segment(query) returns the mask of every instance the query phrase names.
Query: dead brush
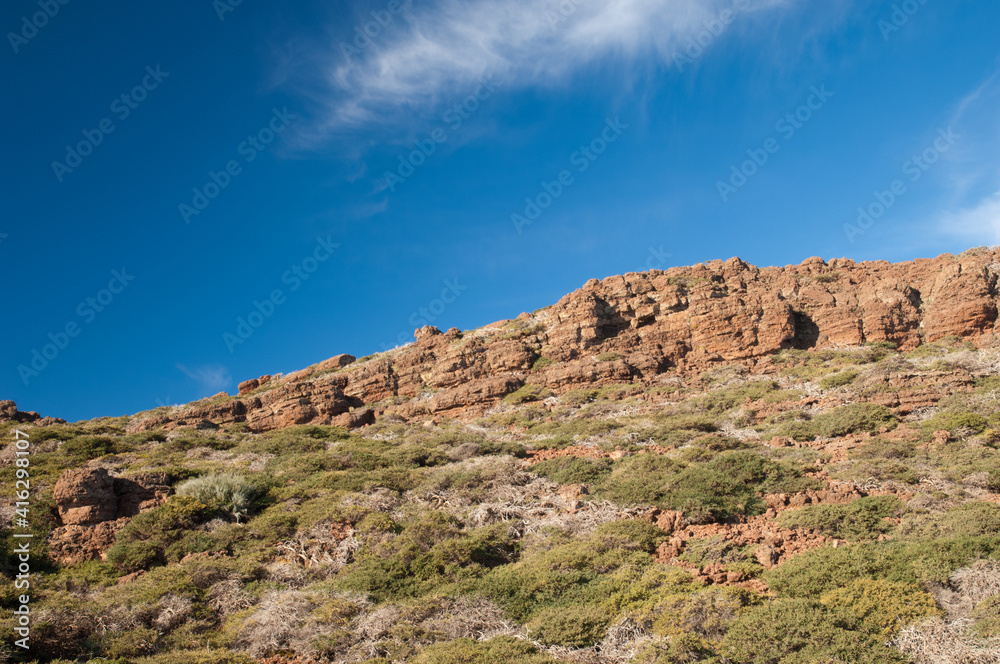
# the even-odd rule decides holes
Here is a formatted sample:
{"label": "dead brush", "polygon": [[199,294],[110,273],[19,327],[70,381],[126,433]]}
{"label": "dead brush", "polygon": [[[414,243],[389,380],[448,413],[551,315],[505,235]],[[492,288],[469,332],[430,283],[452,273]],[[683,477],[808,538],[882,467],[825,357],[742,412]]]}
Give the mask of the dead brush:
{"label": "dead brush", "polygon": [[156,616],[152,621],[152,626],[158,629],[161,633],[170,631],[190,620],[193,613],[193,604],[191,598],[174,594],[170,594],[163,597],[157,604],[158,612]]}
{"label": "dead brush", "polygon": [[581,508],[570,513],[557,507],[539,507],[528,512],[524,520],[524,536],[542,533],[548,528],[554,527],[574,537],[587,537],[600,525],[606,522],[638,517],[644,510],[640,508],[624,508],[608,501],[584,503]]}
{"label": "dead brush", "polygon": [[306,636],[302,628],[309,613],[315,608],[316,604],[310,596],[302,591],[289,590],[271,592],[263,597],[256,612],[245,622],[234,645],[237,649],[254,657],[263,657],[284,649],[298,650],[302,645],[301,640]]}
{"label": "dead brush", "polygon": [[345,627],[350,617],[369,608],[367,600],[357,595],[338,593],[314,593],[298,590],[284,590],[267,593],[261,600],[256,611],[246,618],[240,628],[234,645],[236,649],[257,658],[288,650],[310,657],[318,654],[316,645],[324,637],[337,636],[340,650],[348,650],[357,639],[349,634],[345,638]]}
{"label": "dead brush", "polygon": [[347,496],[343,499],[343,505],[348,506],[358,506],[373,511],[392,513],[396,511],[403,503],[394,491],[380,487],[369,493],[354,493]]}
{"label": "dead brush", "polygon": [[614,624],[608,629],[605,638],[594,649],[599,653],[602,664],[625,664],[633,661],[640,651],[654,640],[651,622],[647,620],[636,620],[631,617],[625,617]]}
{"label": "dead brush", "polygon": [[444,600],[441,604],[439,610],[425,620],[422,626],[431,632],[441,634],[448,640],[467,638],[482,640],[513,633],[519,628],[505,620],[503,611],[494,603],[486,599],[463,597]]}
{"label": "dead brush", "polygon": [[968,629],[972,622],[966,618],[948,622],[936,617],[905,628],[892,642],[895,647],[912,658],[915,664],[997,664],[1000,660],[1000,643],[995,639],[990,642],[983,642],[971,636]]}
{"label": "dead brush", "polygon": [[258,599],[246,592],[245,588],[238,578],[230,578],[216,583],[207,590],[206,599],[210,608],[218,614],[224,617],[252,607]]}
{"label": "dead brush", "polygon": [[978,561],[971,565],[955,571],[951,576],[949,580],[952,586],[956,587],[961,595],[969,600],[973,607],[977,605],[984,600],[1000,593],[1000,561],[989,559]]}
{"label": "dead brush", "polygon": [[479,457],[439,467],[423,485],[406,493],[404,497],[405,501],[428,505],[438,509],[445,507],[463,508],[487,502],[520,504],[539,491],[550,488],[550,482],[537,478],[525,470],[522,462],[510,457]]}
{"label": "dead brush", "polygon": [[331,574],[353,561],[354,552],[361,547],[361,542],[353,536],[353,528],[349,536],[337,538],[345,532],[341,529],[337,529],[328,521],[322,521],[304,533],[297,533],[295,537],[278,543],[275,547],[291,560],[307,568],[319,566],[329,566]]}
{"label": "dead brush", "polygon": [[982,349],[970,350],[966,349],[947,354],[947,360],[977,376],[996,375],[1000,372],[1000,352],[996,349]]}

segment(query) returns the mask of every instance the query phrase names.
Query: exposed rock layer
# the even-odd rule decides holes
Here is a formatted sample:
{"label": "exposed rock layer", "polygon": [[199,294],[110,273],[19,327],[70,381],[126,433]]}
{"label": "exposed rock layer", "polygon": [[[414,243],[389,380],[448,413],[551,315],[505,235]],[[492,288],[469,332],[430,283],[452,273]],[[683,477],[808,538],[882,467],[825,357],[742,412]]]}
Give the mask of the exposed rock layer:
{"label": "exposed rock layer", "polygon": [[850,346],[879,341],[895,342],[904,350],[951,335],[982,342],[995,334],[998,317],[998,251],[980,250],[897,264],[812,258],[795,266],[758,268],[737,259],[592,280],[548,308],[463,334],[455,328],[443,333],[431,326],[417,330],[415,344],[359,362],[344,354],[285,377],[266,376],[241,383],[239,399],[224,395],[164,414],[150,414],[135,419],[129,428],[136,431],[208,421],[217,424],[242,422],[256,432],[305,423],[362,426],[387,413],[408,420],[436,416],[478,416],[526,383],[555,391],[618,382],[651,382],[668,370],[689,373],[721,363],[740,363],[755,371],[766,371],[772,354],[783,349]]}

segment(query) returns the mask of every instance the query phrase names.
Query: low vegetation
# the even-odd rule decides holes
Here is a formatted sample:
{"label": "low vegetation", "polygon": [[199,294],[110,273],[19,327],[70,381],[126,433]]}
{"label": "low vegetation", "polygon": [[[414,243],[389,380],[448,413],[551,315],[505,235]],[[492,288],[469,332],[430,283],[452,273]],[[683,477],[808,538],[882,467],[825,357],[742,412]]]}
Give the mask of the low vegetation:
{"label": "low vegetation", "polygon": [[[550,388],[525,369],[526,384],[472,423],[445,419],[407,424],[387,418],[361,430],[302,425],[260,434],[240,426],[127,433],[125,417],[30,428],[33,442],[33,621],[31,657],[15,660],[10,626],[18,600],[9,568],[0,606],[5,622],[0,661],[137,664],[448,663],[806,664],[816,662],[924,663],[997,661],[1000,632],[1000,449],[999,380],[982,372],[934,403],[908,409],[890,405],[903,392],[888,379],[906,363],[961,362],[971,351],[956,339],[902,354],[886,343],[836,351],[782,350],[765,378],[730,364],[681,381]],[[50,551],[46,537],[59,527],[52,487],[64,471],[90,464],[106,467],[118,476],[161,472],[171,485],[171,497],[123,523],[103,558],[67,563]],[[532,329],[514,322],[501,332],[512,339],[531,338]],[[8,528],[1,530],[0,545],[9,559],[17,544]],[[749,524],[758,529],[757,540],[730,536]],[[594,352],[598,363],[619,362],[618,354]],[[773,565],[762,545],[784,553]],[[776,503],[774,494],[811,499]],[[658,526],[676,521],[685,525],[672,533]],[[538,354],[535,371],[555,362]],[[781,549],[796,536],[805,547]]]}

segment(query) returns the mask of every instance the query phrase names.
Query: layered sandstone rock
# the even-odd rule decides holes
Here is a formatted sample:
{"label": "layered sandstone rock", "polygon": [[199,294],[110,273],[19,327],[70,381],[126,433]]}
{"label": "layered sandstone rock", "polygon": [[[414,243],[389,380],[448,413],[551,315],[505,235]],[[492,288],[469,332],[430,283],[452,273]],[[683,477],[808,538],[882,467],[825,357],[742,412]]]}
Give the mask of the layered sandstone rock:
{"label": "layered sandstone rock", "polygon": [[[825,348],[879,341],[895,342],[904,350],[948,336],[961,336],[981,344],[993,339],[998,318],[997,287],[1000,251],[979,250],[897,264],[811,258],[796,266],[758,268],[736,259],[592,280],[547,309],[465,333],[452,329],[445,333],[431,326],[417,330],[415,343],[361,362],[343,355],[285,377],[252,380],[240,385],[241,399],[219,396],[166,415],[136,418],[129,427],[137,432],[160,426],[170,428],[205,420],[222,425],[244,421],[252,430],[263,431],[298,424],[342,424],[359,427],[387,413],[407,420],[443,412],[449,416],[479,416],[525,383],[559,392],[585,385],[651,381],[668,370],[687,375],[723,363],[741,363],[753,372],[767,372],[770,355],[787,348]],[[899,408],[912,410],[930,403],[930,394],[917,392],[892,396]],[[366,405],[365,416],[350,416]]]}
{"label": "layered sandstone rock", "polygon": [[53,497],[61,525],[52,532],[50,542],[53,558],[65,564],[73,564],[102,556],[114,542],[115,535],[125,526],[130,518],[146,510],[154,508],[166,501],[170,493],[168,478],[165,474],[144,474],[126,478],[114,477],[105,468],[83,468],[65,471],[53,487]]}

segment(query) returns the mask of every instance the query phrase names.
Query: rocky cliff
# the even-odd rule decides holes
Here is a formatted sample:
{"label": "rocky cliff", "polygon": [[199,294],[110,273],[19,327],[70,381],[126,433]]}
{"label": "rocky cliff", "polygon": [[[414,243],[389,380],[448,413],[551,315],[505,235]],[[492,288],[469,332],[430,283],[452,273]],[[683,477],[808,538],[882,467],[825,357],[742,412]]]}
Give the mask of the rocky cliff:
{"label": "rocky cliff", "polygon": [[892,342],[904,350],[948,336],[961,336],[980,344],[989,343],[997,329],[1000,250],[982,249],[901,263],[808,259],[796,266],[757,268],[738,259],[591,280],[550,307],[467,332],[426,327],[415,332],[416,343],[359,361],[345,354],[286,376],[266,376],[241,383],[239,397],[222,395],[167,412],[152,412],[137,418],[130,427],[135,431],[194,424],[245,422],[252,431],[263,431],[296,424],[336,424],[354,428],[388,415],[408,421],[432,416],[477,416],[526,384],[558,393],[577,387],[623,382],[654,383],[665,374],[689,375],[722,363],[741,363],[755,373],[768,371],[771,356],[779,350],[855,346],[871,342]]}

